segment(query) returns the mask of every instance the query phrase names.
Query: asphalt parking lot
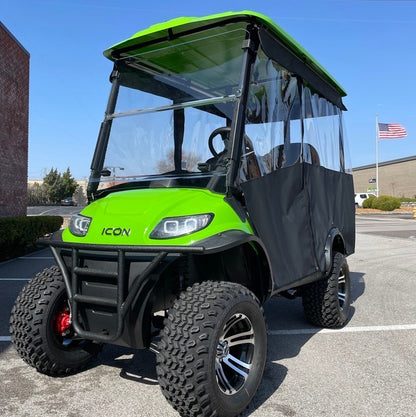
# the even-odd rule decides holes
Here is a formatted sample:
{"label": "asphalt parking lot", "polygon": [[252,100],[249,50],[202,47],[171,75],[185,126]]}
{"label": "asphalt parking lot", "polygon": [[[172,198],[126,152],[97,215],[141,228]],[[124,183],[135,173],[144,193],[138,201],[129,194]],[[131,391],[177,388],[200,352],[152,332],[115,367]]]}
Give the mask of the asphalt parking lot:
{"label": "asphalt parking lot", "polygon": [[27,215],[31,216],[34,215],[38,216],[49,215],[59,215],[64,217],[68,217],[72,215],[81,211],[83,207],[75,206],[32,206],[27,208]]}
{"label": "asphalt parking lot", "polygon": [[[415,301],[416,259],[416,221],[409,217],[357,215],[357,238],[356,253],[348,259],[353,283],[353,313],[347,326],[339,331],[320,330],[305,323],[300,300],[273,299],[265,307],[268,329],[268,356],[262,384],[250,407],[242,416],[282,416],[315,417],[319,416],[414,417],[416,407],[416,305]],[[48,249],[0,264],[0,416],[86,416],[91,417],[107,415],[153,417],[178,415],[166,402],[157,384],[154,355],[147,351],[135,351],[121,347],[105,346],[101,354],[88,370],[73,376],[55,379],[39,374],[23,362],[10,344],[8,321],[13,301],[27,280],[37,272],[54,263]]]}

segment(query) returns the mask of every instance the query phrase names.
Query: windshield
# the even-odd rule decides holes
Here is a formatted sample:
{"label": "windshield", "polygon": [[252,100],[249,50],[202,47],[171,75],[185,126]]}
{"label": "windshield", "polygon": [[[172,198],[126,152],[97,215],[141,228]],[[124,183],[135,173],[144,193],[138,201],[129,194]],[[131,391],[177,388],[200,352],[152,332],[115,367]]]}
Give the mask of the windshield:
{"label": "windshield", "polygon": [[147,52],[130,55],[117,61],[119,90],[114,111],[106,116],[106,120],[112,123],[100,177],[91,179],[99,182],[98,190],[128,183],[132,186],[190,186],[212,187],[212,177],[216,178],[214,187],[225,188],[228,150],[228,135],[235,104],[239,99],[238,88],[242,63],[242,43],[246,35],[243,29],[238,28],[221,34],[212,33],[196,40],[184,38],[172,45]]}

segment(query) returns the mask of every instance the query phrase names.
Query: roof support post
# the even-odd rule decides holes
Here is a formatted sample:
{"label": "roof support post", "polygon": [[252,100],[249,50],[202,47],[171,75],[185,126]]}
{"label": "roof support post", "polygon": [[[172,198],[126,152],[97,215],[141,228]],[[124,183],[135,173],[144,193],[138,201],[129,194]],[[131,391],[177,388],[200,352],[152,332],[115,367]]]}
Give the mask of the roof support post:
{"label": "roof support post", "polygon": [[234,110],[233,120],[232,118],[230,137],[231,149],[229,164],[230,166],[227,172],[226,184],[227,194],[230,197],[233,193],[234,186],[238,171],[242,152],[242,140],[244,133],[246,104],[250,85],[249,85],[253,64],[255,60],[257,51],[259,45],[258,30],[256,26],[250,25],[247,29],[247,36],[243,43],[242,48],[244,51],[240,78],[238,90],[239,99]]}
{"label": "roof support post", "polygon": [[90,202],[94,199],[93,195],[97,190],[98,184],[97,178],[100,178],[106,152],[112,121],[108,116],[114,113],[120,85],[119,80],[120,75],[115,63],[115,65],[110,77],[110,81],[112,85],[106,110],[104,120],[101,124],[97,142],[91,166],[91,172],[87,190],[88,201]]}

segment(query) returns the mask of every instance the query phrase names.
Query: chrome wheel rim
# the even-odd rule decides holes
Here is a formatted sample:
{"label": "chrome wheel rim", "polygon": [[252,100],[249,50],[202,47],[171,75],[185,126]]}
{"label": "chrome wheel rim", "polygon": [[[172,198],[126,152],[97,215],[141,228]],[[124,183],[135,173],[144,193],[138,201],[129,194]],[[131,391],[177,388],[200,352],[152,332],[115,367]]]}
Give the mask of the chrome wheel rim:
{"label": "chrome wheel rim", "polygon": [[347,289],[346,280],[346,275],[344,269],[345,268],[341,268],[339,273],[338,282],[338,299],[340,308],[343,309],[344,305],[345,305],[346,295],[346,287]]}
{"label": "chrome wheel rim", "polygon": [[227,320],[217,345],[215,363],[216,376],[219,389],[226,395],[233,395],[242,389],[249,375],[252,365],[253,355],[255,343],[254,330],[250,319],[242,313],[236,313]]}

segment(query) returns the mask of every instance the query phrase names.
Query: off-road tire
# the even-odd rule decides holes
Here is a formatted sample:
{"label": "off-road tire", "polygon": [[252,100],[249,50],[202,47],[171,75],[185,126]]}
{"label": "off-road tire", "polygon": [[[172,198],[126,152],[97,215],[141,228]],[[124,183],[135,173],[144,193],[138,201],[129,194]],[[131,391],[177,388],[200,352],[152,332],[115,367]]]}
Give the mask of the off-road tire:
{"label": "off-road tire", "polygon": [[[195,284],[182,293],[170,310],[162,331],[157,357],[157,373],[161,390],[169,402],[182,416],[193,417],[231,417],[240,414],[248,405],[257,390],[263,374],[267,351],[267,339],[265,321],[259,302],[252,292],[239,284],[207,281]],[[224,363],[228,358],[234,366],[236,362],[227,354],[238,357],[244,364],[238,368],[248,374],[245,378]],[[221,381],[217,376],[217,368],[221,374]],[[242,342],[240,345],[233,343],[238,340]]]}
{"label": "off-road tire", "polygon": [[10,319],[10,328],[11,340],[20,356],[30,365],[35,368],[41,373],[53,376],[62,376],[74,373],[82,369],[96,356],[100,349],[100,345],[84,340],[75,340],[72,344],[71,340],[66,340],[67,344],[63,344],[59,335],[54,331],[53,320],[59,309],[66,301],[66,290],[60,270],[57,266],[52,266],[37,275],[25,285],[15,302]]}
{"label": "off-road tire", "polygon": [[351,290],[350,275],[348,265],[344,255],[338,252],[334,252],[333,257],[332,268],[325,278],[307,285],[302,288],[302,298],[305,315],[308,321],[313,324],[321,327],[332,328],[338,328],[345,325],[349,317],[351,298]]}

